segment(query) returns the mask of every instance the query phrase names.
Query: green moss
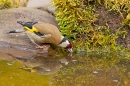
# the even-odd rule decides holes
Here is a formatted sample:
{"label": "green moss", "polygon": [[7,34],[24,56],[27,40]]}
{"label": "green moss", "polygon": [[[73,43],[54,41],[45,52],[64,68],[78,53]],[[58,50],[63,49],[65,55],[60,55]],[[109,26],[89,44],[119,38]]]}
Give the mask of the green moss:
{"label": "green moss", "polygon": [[[57,20],[60,27],[60,29],[63,35],[67,36],[68,38],[72,39],[74,46],[76,50],[87,50],[100,48],[104,48],[109,47],[113,49],[118,49],[119,45],[118,47],[116,40],[120,37],[125,37],[127,32],[123,30],[123,32],[121,29],[128,24],[129,18],[128,14],[130,10],[129,6],[130,4],[128,0],[125,1],[125,2],[118,0],[111,0],[113,1],[107,0],[75,0],[53,0],[53,2],[54,4],[57,9],[56,14],[55,12],[56,20]],[[119,27],[118,29],[117,27],[115,32],[112,32],[110,27],[108,23],[104,22],[106,24],[102,25],[99,25],[95,23],[99,20],[98,17],[99,14],[96,13],[96,8],[99,6],[103,6],[106,8],[107,12],[111,12],[113,11],[115,12],[125,20],[121,21],[123,22],[123,25],[119,25]],[[128,16],[127,19],[124,19],[125,16]]]}
{"label": "green moss", "polygon": [[0,9],[4,9],[15,8],[19,6],[20,0],[0,0]]}
{"label": "green moss", "polygon": [[11,2],[10,4],[9,0],[0,0],[0,9],[6,9],[11,7]]}

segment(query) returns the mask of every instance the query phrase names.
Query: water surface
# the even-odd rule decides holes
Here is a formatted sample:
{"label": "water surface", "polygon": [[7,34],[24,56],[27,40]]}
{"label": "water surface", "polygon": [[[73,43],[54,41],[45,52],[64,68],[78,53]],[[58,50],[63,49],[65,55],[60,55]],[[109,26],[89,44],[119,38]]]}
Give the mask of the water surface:
{"label": "water surface", "polygon": [[60,55],[56,53],[47,54],[43,54],[38,56],[33,56],[28,58],[16,57],[12,60],[11,61],[3,60],[0,61],[0,85],[3,86],[129,86],[130,84],[130,62],[129,57],[124,56],[113,52],[114,53],[103,53],[97,54],[93,53],[88,53],[84,55],[82,54],[74,54],[70,56],[66,54],[62,54]]}

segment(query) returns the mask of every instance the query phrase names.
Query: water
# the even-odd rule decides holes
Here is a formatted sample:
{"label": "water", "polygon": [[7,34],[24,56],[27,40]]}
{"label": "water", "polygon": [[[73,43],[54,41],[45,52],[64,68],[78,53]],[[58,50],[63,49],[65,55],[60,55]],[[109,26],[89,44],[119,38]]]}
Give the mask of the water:
{"label": "water", "polygon": [[[110,53],[112,54],[104,53],[98,55],[94,53],[88,53],[85,55],[73,54],[72,57],[66,54],[65,55],[61,54],[61,55],[54,53],[50,53],[52,54],[43,54],[39,56],[34,56],[27,58],[17,57],[19,58],[15,57],[15,59],[9,61],[5,60],[1,60],[0,63],[0,86],[129,86],[130,84],[130,62],[129,58],[125,57],[123,57],[120,55],[116,53]],[[46,55],[47,56],[42,56],[42,55]]]}

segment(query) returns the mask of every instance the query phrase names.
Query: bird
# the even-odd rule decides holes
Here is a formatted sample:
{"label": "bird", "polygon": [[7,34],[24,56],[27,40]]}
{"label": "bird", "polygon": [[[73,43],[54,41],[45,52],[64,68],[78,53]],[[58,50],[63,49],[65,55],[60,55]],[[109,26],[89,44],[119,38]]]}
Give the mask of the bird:
{"label": "bird", "polygon": [[32,22],[28,21],[30,22],[18,21],[16,22],[24,27],[19,29],[9,31],[8,33],[23,33],[23,32],[27,34],[27,35],[30,39],[32,43],[36,45],[36,48],[42,48],[44,47],[38,44],[40,43],[44,43],[42,44],[46,43],[53,44],[68,50],[68,51],[72,53],[73,52],[72,47],[72,42],[67,38],[63,36],[58,28],[59,27],[57,27],[54,25],[49,23],[41,22],[34,22],[30,21]]}

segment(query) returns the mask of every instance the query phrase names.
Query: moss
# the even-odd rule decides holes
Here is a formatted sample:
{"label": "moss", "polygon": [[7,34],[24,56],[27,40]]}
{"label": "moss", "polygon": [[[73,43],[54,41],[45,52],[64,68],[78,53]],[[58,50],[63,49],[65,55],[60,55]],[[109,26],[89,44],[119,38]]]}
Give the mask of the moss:
{"label": "moss", "polygon": [[19,7],[20,4],[24,4],[28,1],[26,0],[24,2],[21,0],[0,0],[0,9],[4,9],[15,8]]}
{"label": "moss", "polygon": [[1,0],[0,3],[0,9],[6,9],[11,7],[11,2],[10,4],[9,0]]}
{"label": "moss", "polygon": [[[60,28],[61,31],[63,35],[68,37],[68,38],[72,39],[75,49],[76,50],[87,50],[100,48],[104,48],[109,47],[113,49],[117,49],[119,47],[116,40],[120,37],[125,37],[127,32],[124,30],[124,26],[128,25],[129,17],[129,12],[130,10],[129,6],[130,4],[128,0],[123,1],[119,0],[81,0],[59,0],[53,0],[53,2],[57,10],[55,14],[57,22],[58,21]],[[96,11],[99,6],[105,7],[105,8],[109,14],[109,12],[114,12],[115,14],[119,14],[119,16],[121,16],[123,20],[121,22],[124,24],[119,24],[115,31],[112,31],[111,24],[104,19],[103,24],[104,22],[104,25],[100,25],[96,23],[99,19],[99,15]],[[109,16],[105,16],[107,20],[107,18]],[[128,18],[126,20],[125,17]],[[120,23],[119,21],[118,23]],[[122,29],[123,27],[123,31]],[[113,25],[114,27],[114,24]]]}

